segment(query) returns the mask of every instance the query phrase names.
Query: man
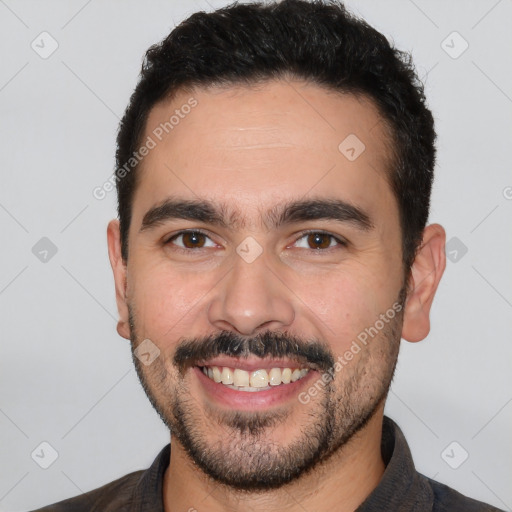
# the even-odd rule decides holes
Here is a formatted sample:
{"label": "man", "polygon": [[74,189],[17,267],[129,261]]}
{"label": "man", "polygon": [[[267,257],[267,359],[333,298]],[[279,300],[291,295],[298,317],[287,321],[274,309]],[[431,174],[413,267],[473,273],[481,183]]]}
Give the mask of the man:
{"label": "man", "polygon": [[171,432],[171,440],[148,470],[133,473],[96,490],[41,510],[70,511],[297,511],[496,511],[416,472],[408,446],[398,426],[384,415],[384,404],[395,369],[401,337],[415,343],[428,335],[430,307],[445,267],[445,232],[439,224],[426,226],[435,158],[433,120],[408,57],[391,47],[382,34],[349,15],[340,3],[287,0],[271,4],[234,5],[211,13],[195,13],[148,51],[141,77],[119,128],[115,180],[118,192],[119,218],[108,225],[108,248],[115,279],[120,335],[131,340],[135,366],[149,399]]}

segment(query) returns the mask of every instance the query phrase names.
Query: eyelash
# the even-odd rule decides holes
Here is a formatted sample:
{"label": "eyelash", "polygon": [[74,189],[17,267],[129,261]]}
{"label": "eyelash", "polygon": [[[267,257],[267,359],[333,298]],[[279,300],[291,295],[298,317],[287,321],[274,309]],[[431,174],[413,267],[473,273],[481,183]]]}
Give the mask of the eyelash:
{"label": "eyelash", "polygon": [[[325,249],[308,249],[315,253],[328,253],[333,250],[348,246],[348,242],[328,232],[320,230],[307,230],[300,233],[295,242],[295,243],[305,237],[312,234],[316,234],[328,236],[330,237],[338,243],[338,247],[329,247]],[[211,240],[211,237],[204,231],[200,229],[190,229],[188,230],[183,230],[176,233],[169,238],[164,243],[164,245],[169,245],[172,241],[185,234],[190,233],[199,233]],[[188,249],[176,246],[172,249],[178,252],[190,254],[193,251],[198,251],[205,248],[192,248]]]}

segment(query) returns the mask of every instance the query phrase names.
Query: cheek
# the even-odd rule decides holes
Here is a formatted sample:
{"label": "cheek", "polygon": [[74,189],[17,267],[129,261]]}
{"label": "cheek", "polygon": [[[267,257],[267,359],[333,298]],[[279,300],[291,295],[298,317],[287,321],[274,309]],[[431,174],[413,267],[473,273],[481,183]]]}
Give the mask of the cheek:
{"label": "cheek", "polygon": [[137,320],[137,325],[139,329],[143,328],[147,335],[157,336],[164,334],[184,317],[194,303],[194,280],[186,282],[178,273],[154,266],[150,268],[138,269],[135,277],[131,283],[130,301],[135,305]]}
{"label": "cheek", "polygon": [[170,266],[168,262],[163,262],[138,268],[131,282],[129,299],[135,307],[139,337],[144,333],[148,337],[156,339],[177,339],[183,333],[189,334],[194,332],[193,326],[197,324],[197,316],[203,312],[210,296],[209,292],[214,288],[216,282],[215,275],[209,272],[191,274]]}
{"label": "cheek", "polygon": [[328,341],[334,352],[338,354],[345,351],[364,329],[374,324],[381,314],[386,312],[392,305],[394,298],[390,292],[395,287],[396,283],[390,283],[378,277],[384,274],[374,274],[367,272],[356,277],[356,273],[348,271],[333,273],[328,279],[324,279],[322,286],[302,280],[302,292],[297,295],[304,298],[304,307],[302,313],[305,317],[310,317],[312,322],[318,327],[322,337]]}

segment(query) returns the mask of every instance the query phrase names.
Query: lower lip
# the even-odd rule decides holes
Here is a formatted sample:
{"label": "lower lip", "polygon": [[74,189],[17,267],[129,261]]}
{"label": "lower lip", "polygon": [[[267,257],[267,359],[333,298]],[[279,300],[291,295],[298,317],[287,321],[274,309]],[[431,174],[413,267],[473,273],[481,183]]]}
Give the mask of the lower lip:
{"label": "lower lip", "polygon": [[249,391],[239,391],[214,381],[204,374],[202,370],[198,367],[194,367],[193,370],[208,395],[216,402],[230,408],[235,408],[239,410],[251,410],[267,408],[267,407],[280,405],[292,399],[298,400],[298,396],[301,390],[309,385],[311,381],[318,377],[318,371],[311,370],[302,378],[294,382],[287,384],[281,384],[264,391],[247,392]]}

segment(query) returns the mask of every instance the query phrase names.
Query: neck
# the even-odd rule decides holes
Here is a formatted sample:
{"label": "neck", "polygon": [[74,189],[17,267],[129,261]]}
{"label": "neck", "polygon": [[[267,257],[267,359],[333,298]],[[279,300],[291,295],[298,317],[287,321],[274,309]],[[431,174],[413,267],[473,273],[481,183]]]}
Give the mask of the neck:
{"label": "neck", "polygon": [[165,512],[176,510],[190,511],[229,512],[242,511],[263,512],[272,510],[285,510],[289,512],[305,512],[303,510],[353,512],[359,506],[378,484],[385,470],[385,465],[381,456],[381,444],[383,413],[383,407],[378,409],[366,426],[351,438],[349,442],[313,471],[279,489],[253,493],[242,493],[210,479],[194,464],[178,442],[171,438],[171,461],[165,473],[163,495]]}

